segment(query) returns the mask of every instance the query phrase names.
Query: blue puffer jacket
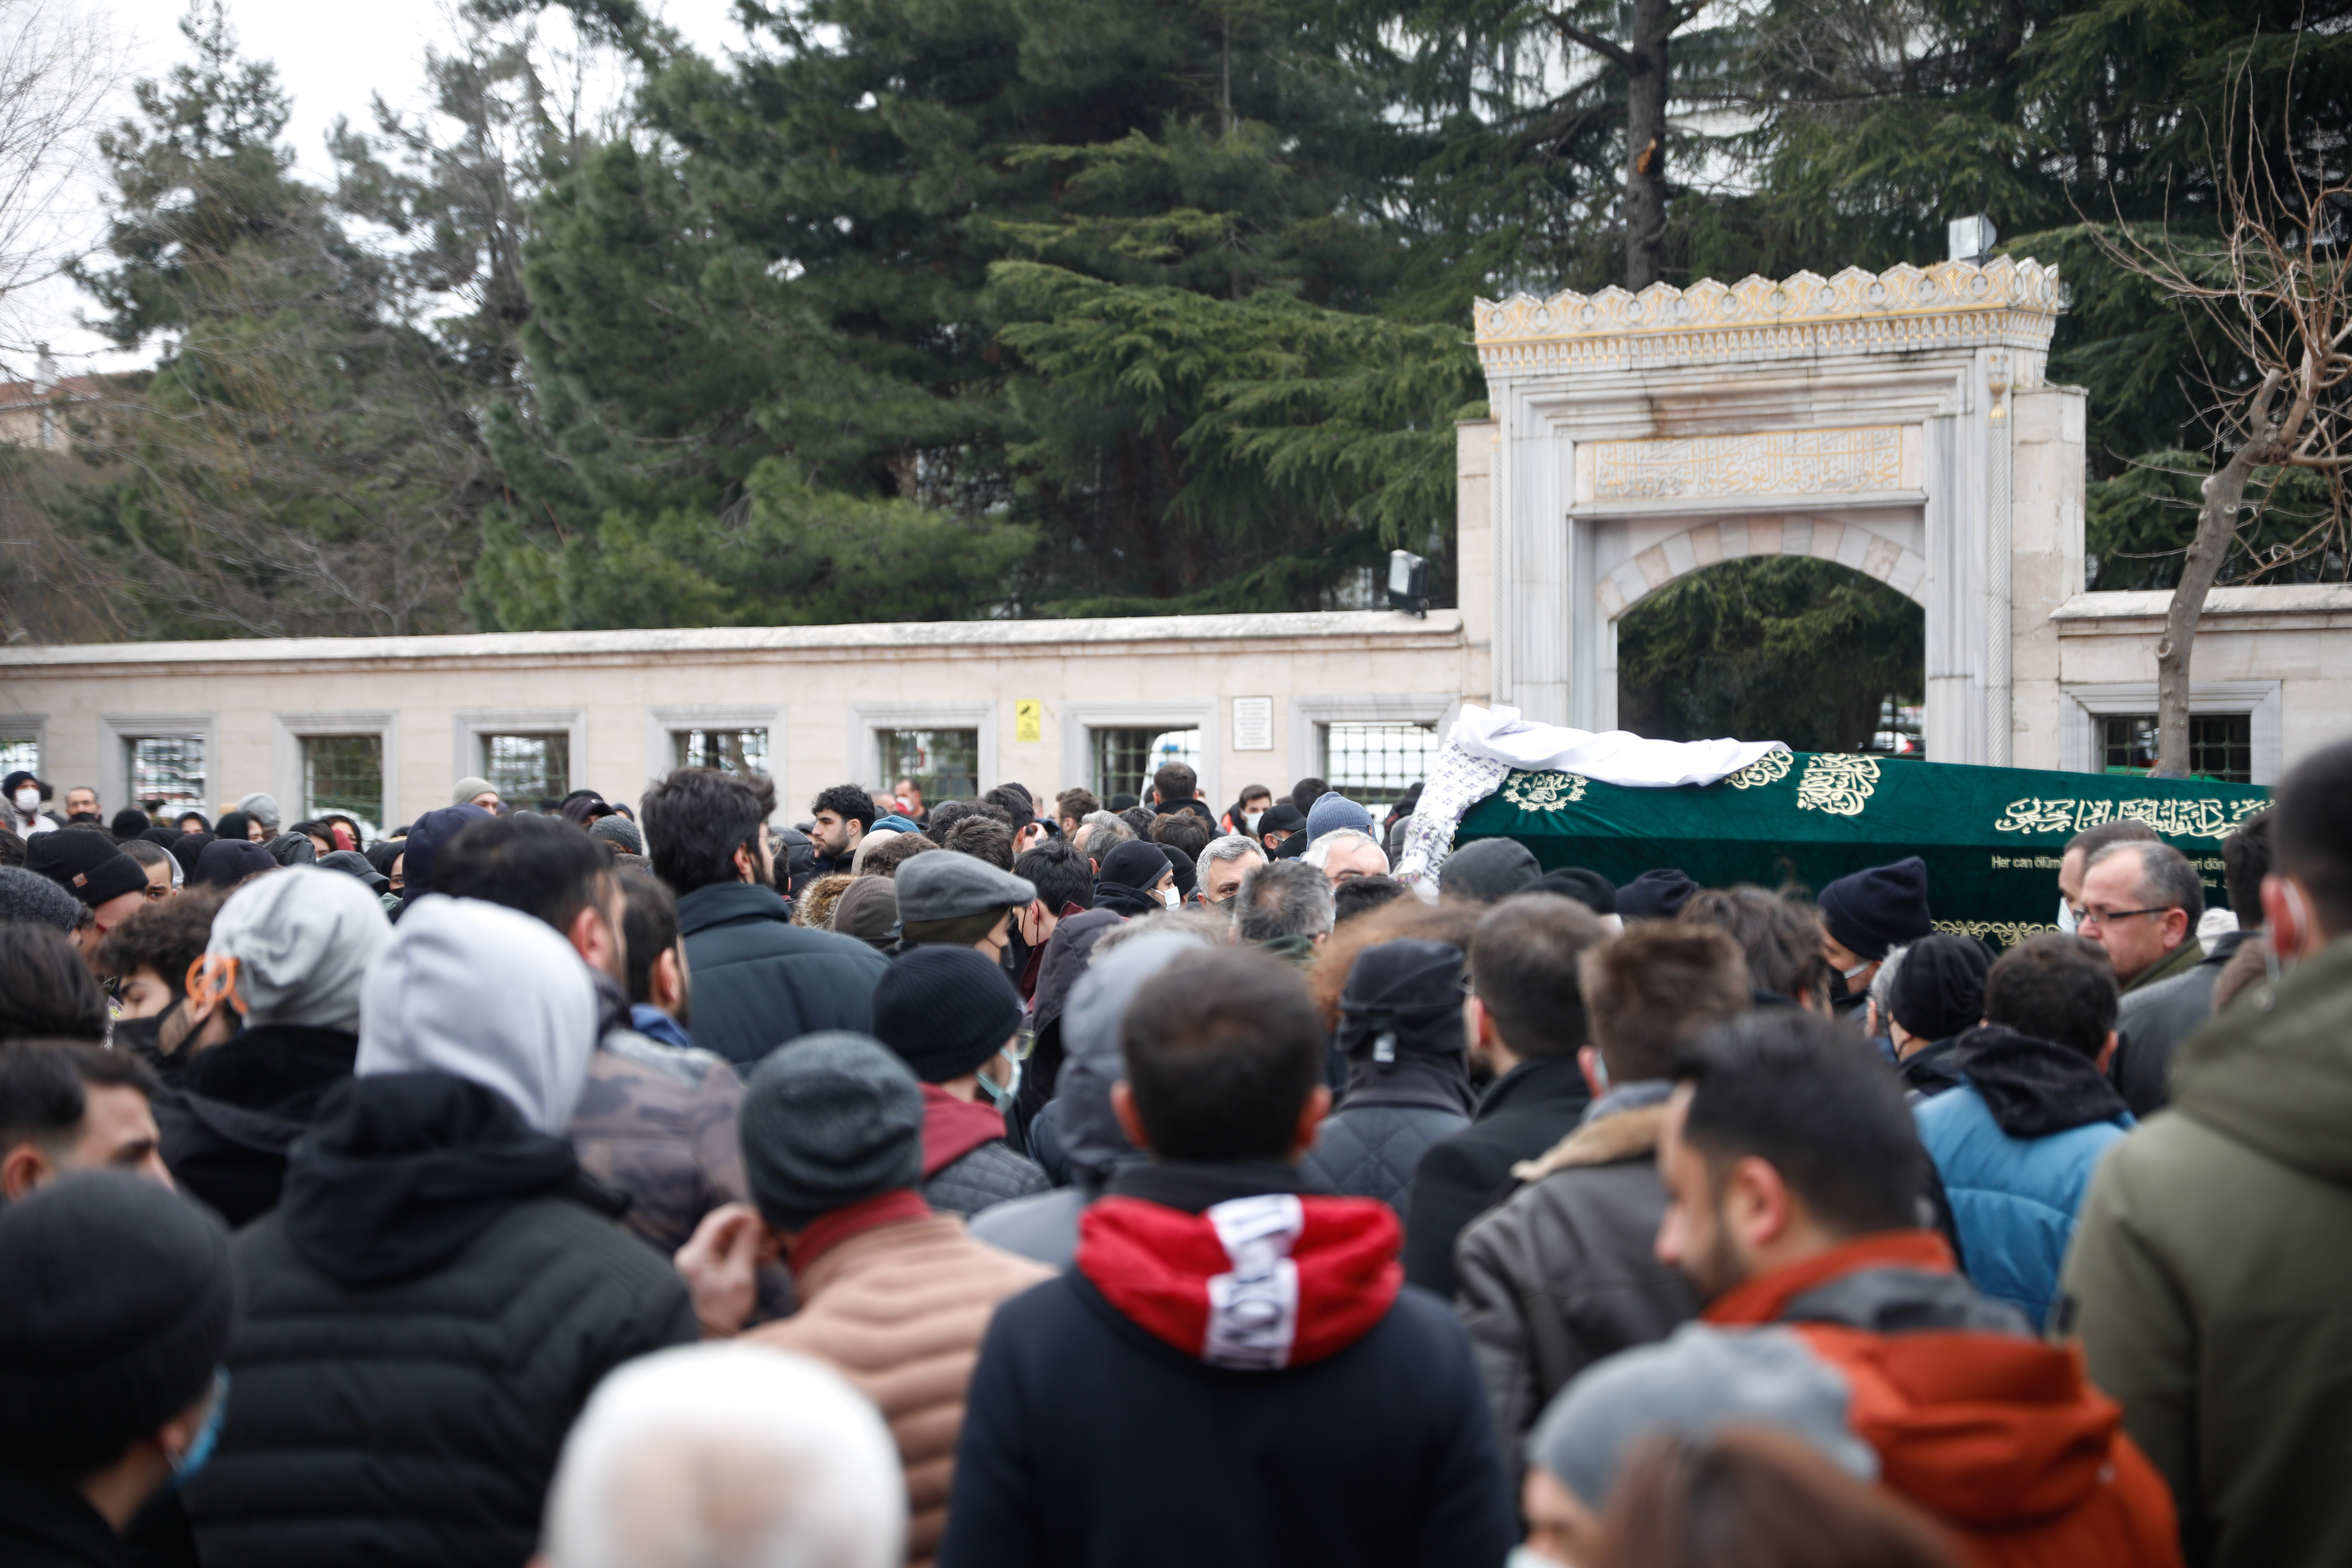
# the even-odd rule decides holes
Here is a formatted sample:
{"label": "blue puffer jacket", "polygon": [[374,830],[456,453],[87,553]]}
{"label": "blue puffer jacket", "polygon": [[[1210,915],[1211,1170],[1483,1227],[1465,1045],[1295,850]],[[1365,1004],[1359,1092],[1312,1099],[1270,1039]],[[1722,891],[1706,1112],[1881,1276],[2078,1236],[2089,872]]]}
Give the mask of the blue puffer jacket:
{"label": "blue puffer jacket", "polygon": [[1945,1186],[1968,1273],[1980,1292],[2020,1309],[2037,1328],[2045,1322],[2092,1175],[2101,1156],[2135,1124],[2128,1112],[2031,1139],[2004,1133],[1978,1086],[1966,1083],[1945,1093],[1915,1104],[1918,1131]]}

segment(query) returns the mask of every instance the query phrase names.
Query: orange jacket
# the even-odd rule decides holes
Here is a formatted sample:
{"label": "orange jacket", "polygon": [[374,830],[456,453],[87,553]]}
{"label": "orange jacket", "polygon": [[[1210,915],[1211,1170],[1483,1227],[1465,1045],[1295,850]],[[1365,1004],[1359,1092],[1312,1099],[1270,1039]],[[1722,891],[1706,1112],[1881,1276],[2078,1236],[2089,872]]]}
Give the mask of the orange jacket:
{"label": "orange jacket", "polygon": [[2162,1479],[2121,1428],[2121,1407],[2087,1383],[2077,1352],[2021,1336],[1957,1328],[1888,1333],[1842,1322],[1784,1318],[1797,1299],[1871,1269],[1950,1275],[1955,1263],[1942,1237],[1923,1230],[1867,1236],[1733,1289],[1706,1310],[1706,1320],[1724,1326],[1786,1321],[1850,1382],[1850,1424],[1878,1453],[1885,1486],[1945,1521],[1986,1568],[2169,1568],[2181,1563],[2172,1500]]}

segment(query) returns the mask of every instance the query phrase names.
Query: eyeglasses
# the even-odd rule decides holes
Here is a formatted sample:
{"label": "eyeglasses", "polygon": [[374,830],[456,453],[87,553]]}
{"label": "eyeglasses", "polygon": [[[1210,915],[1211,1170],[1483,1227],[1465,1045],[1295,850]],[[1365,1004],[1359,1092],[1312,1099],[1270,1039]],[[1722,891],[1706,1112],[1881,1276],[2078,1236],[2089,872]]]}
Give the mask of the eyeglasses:
{"label": "eyeglasses", "polygon": [[1003,1053],[1015,1062],[1025,1062],[1030,1057],[1035,1046],[1036,1032],[1034,1026],[1024,1025],[1003,1049]]}
{"label": "eyeglasses", "polygon": [[2161,915],[2170,912],[2170,907],[2123,910],[2103,911],[2091,908],[2084,908],[2077,915],[2079,928],[2085,929],[2095,926],[2106,926],[2122,920],[2150,915]]}

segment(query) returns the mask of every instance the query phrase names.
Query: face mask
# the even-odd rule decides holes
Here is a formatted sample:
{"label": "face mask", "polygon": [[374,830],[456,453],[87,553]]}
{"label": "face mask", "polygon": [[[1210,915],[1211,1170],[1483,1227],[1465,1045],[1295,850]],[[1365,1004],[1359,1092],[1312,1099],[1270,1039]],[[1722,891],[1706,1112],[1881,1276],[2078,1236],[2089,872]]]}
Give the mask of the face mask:
{"label": "face mask", "polygon": [[1004,1056],[1011,1065],[1011,1074],[1004,1083],[999,1084],[986,1073],[980,1074],[978,1079],[980,1089],[994,1108],[1003,1110],[1011,1106],[1021,1086],[1024,1063],[1002,1049],[998,1055]]}
{"label": "face mask", "polygon": [[163,1019],[169,1012],[142,1017],[117,1019],[113,1024],[110,1039],[111,1048],[134,1052],[152,1060],[162,1055],[157,1035]]}
{"label": "face mask", "polygon": [[229,1373],[224,1368],[215,1370],[213,1399],[204,1425],[184,1452],[169,1459],[173,1475],[173,1487],[182,1489],[204,1468],[215,1453],[225,1420],[229,1384]]}
{"label": "face mask", "polygon": [[1172,887],[1155,889],[1157,896],[1165,908],[1172,910],[1180,907],[1181,896],[1177,889]]}
{"label": "face mask", "polygon": [[1592,1066],[1594,1077],[1598,1083],[1601,1091],[1604,1096],[1611,1089],[1611,1081],[1605,1062],[1596,1048]]}
{"label": "face mask", "polygon": [[27,787],[17,790],[13,798],[17,810],[26,816],[32,816],[38,808],[40,798],[37,789]]}
{"label": "face mask", "polygon": [[1840,973],[1851,988],[1870,968],[1873,961],[1865,961]]}
{"label": "face mask", "polygon": [[2078,921],[2071,904],[2062,896],[2055,922],[2058,931],[2070,935],[2077,933]]}
{"label": "face mask", "polygon": [[1258,823],[1265,814],[1264,810],[1247,813],[1245,816],[1245,831],[1253,835],[1256,834]]}
{"label": "face mask", "polygon": [[1565,1568],[1565,1565],[1523,1543],[1512,1549],[1507,1556],[1505,1568]]}

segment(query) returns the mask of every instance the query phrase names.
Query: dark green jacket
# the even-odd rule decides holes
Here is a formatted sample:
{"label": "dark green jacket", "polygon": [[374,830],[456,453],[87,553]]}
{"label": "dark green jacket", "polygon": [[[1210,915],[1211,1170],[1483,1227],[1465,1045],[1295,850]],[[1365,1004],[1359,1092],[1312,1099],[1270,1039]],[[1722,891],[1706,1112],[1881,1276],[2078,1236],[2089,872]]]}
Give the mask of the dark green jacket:
{"label": "dark green jacket", "polygon": [[2189,1563],[2264,1568],[2352,1563],[2352,943],[2343,938],[2273,984],[2258,984],[2183,1043],[2173,1065],[2173,1110],[2151,1119],[2105,1157],[2087,1198],[2063,1281],[2094,1383],[2124,1404],[2126,1428],[2173,1487]]}

